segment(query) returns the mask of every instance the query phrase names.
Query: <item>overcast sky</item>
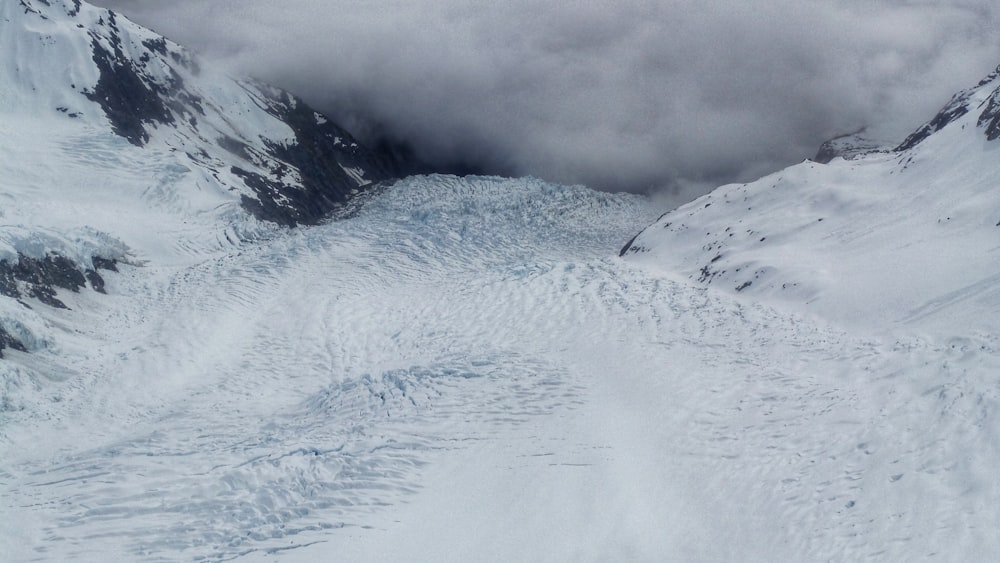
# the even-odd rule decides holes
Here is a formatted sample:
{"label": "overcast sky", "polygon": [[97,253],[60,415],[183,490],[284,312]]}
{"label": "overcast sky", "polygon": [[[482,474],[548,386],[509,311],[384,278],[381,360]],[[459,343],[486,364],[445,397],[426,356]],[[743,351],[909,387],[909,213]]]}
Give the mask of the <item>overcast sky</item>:
{"label": "overcast sky", "polygon": [[880,135],[898,140],[933,115],[957,90],[973,85],[1000,63],[1000,11],[993,0],[661,0],[657,1],[479,0],[96,0],[225,65],[290,89],[369,142],[381,135],[411,145],[420,157],[437,166],[511,175],[530,175],[605,189],[650,190],[702,189],[726,182],[748,180],[813,155],[822,140],[869,125]]}

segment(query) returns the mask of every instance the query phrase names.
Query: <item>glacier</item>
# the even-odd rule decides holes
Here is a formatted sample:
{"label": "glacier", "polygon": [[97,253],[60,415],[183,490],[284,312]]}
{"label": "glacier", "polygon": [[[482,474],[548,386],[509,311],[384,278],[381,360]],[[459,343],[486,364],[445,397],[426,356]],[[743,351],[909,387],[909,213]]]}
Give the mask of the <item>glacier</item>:
{"label": "glacier", "polygon": [[[25,0],[0,4],[0,45],[0,265],[24,271],[0,283],[0,559],[14,561],[368,561],[633,561],[992,560],[999,557],[1000,361],[996,113],[1000,78],[995,74],[960,94],[912,138],[895,148],[800,164],[750,183],[726,186],[665,214],[644,196],[605,193],[528,178],[413,176],[392,182],[390,164],[287,93],[226,76],[152,33],[110,13],[74,0]],[[101,79],[93,42],[129,64],[171,115],[123,131],[92,92]],[[335,157],[317,178],[336,178],[329,194],[291,147],[303,145]],[[75,284],[32,278],[30,267],[57,260]],[[165,88],[176,72],[186,90]]]}
{"label": "glacier", "polygon": [[57,347],[11,356],[25,368],[60,367],[63,376],[19,397],[23,408],[3,415],[4,542],[15,560],[301,559],[560,560],[906,559],[933,555],[959,559],[1000,550],[991,525],[999,510],[989,500],[994,489],[997,341],[991,336],[940,339],[924,334],[879,336],[706,287],[617,258],[612,251],[622,234],[653,219],[643,198],[550,185],[539,180],[441,177],[412,177],[375,196],[352,217],[241,244],[230,252],[185,265],[125,266],[107,277],[107,293],[62,294],[72,310],[58,312]]}

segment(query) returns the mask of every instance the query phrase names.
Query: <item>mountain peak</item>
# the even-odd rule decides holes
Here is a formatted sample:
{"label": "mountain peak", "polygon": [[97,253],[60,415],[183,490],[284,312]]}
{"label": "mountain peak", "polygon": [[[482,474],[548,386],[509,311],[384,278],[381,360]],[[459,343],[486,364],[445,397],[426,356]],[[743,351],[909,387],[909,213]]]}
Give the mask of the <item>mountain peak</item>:
{"label": "mountain peak", "polygon": [[839,157],[849,160],[868,153],[885,148],[885,143],[873,139],[866,136],[867,128],[862,128],[852,133],[837,136],[823,143],[812,160],[818,163],[825,164],[830,162],[835,158]]}
{"label": "mountain peak", "polygon": [[1000,65],[996,70],[987,76],[974,87],[959,92],[942,108],[934,118],[919,128],[902,142],[895,150],[906,151],[916,146],[938,131],[968,115],[973,117],[978,112],[975,123],[976,127],[984,130],[987,140],[992,141],[1000,137]]}

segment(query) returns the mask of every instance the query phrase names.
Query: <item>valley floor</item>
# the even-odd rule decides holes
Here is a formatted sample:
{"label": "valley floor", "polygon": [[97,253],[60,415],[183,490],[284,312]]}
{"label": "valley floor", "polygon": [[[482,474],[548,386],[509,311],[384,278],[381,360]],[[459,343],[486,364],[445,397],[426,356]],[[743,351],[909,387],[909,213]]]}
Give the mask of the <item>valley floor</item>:
{"label": "valley floor", "polygon": [[995,473],[1000,460],[1000,342],[990,334],[849,333],[823,321],[699,286],[615,257],[618,245],[653,219],[641,198],[550,186],[535,180],[412,178],[370,201],[355,217],[254,242],[180,266],[152,262],[107,276],[108,295],[68,295],[62,343],[34,354],[8,353],[7,381],[25,381],[30,371],[62,375],[11,391],[15,405],[0,423],[0,556],[4,560],[492,561],[623,561],[991,560],[1000,557],[1000,484]]}

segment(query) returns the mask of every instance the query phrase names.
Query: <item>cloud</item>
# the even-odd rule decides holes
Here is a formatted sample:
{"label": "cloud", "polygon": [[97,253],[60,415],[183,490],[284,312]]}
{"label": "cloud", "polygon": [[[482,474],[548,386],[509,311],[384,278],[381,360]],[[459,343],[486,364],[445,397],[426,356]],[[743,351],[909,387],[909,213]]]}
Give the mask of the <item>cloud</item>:
{"label": "cloud", "polygon": [[443,168],[540,177],[604,189],[699,191],[724,182],[747,180],[810,156],[826,138],[866,126],[897,140],[931,116],[957,90],[972,85],[1000,63],[999,10],[991,0],[633,0],[604,1],[360,0],[97,0],[212,58],[294,91],[369,142],[383,138],[410,145],[420,158]]}

